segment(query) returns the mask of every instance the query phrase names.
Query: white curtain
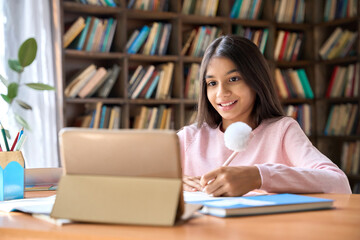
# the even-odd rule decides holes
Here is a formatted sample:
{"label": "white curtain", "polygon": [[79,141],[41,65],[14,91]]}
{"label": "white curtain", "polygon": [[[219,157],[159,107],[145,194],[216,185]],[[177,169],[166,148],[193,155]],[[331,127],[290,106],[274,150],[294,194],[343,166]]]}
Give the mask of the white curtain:
{"label": "white curtain", "polygon": [[[8,59],[17,59],[17,53],[19,47],[23,41],[31,37],[36,39],[38,47],[37,54],[34,62],[30,66],[26,67],[21,76],[21,83],[27,83],[32,82],[48,84],[55,87],[56,83],[54,73],[53,45],[51,27],[51,8],[49,0],[0,0],[0,73],[10,81],[14,81],[18,78],[17,74],[10,69],[7,63]],[[24,101],[32,106],[33,110],[23,110],[14,103],[10,111],[4,100],[0,98],[0,120],[6,129],[8,128],[12,137],[11,144],[20,127],[14,120],[12,116],[13,111],[18,112],[30,125],[32,131],[25,131],[27,138],[22,150],[25,160],[26,168],[55,167],[59,166],[57,144],[56,101],[55,97],[56,91],[37,91],[22,85],[19,90],[18,96]],[[0,92],[6,94],[6,90],[1,83]]]}

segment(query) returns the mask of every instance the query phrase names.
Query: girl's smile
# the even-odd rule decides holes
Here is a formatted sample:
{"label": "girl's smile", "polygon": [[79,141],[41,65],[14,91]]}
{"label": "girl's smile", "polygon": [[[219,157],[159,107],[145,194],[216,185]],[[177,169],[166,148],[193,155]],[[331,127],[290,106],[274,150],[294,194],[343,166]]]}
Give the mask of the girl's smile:
{"label": "girl's smile", "polygon": [[222,124],[223,130],[232,123],[238,121],[244,122],[251,126],[253,126],[251,119],[251,115],[255,100],[256,95],[254,90],[253,90],[248,86],[233,62],[227,58],[223,57],[215,57],[210,60],[205,76],[205,78],[207,89],[207,96],[211,104],[222,117]]}

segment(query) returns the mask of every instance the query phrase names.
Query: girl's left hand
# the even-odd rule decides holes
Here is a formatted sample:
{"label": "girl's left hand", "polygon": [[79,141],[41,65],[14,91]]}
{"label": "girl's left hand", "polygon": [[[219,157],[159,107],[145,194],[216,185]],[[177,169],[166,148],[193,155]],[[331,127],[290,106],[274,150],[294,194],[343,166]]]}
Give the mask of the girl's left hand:
{"label": "girl's left hand", "polygon": [[239,166],[235,167],[221,167],[210,172],[206,174],[201,177],[200,184],[204,187],[203,191],[214,196],[241,196],[252,190],[257,189],[261,187],[261,177],[258,168],[255,166]]}

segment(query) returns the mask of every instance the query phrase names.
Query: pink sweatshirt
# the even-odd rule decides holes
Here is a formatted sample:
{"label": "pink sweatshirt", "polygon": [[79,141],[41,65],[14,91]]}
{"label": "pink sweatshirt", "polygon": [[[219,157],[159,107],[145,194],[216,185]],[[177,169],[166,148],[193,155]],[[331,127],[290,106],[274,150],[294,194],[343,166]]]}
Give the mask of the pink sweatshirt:
{"label": "pink sweatshirt", "polygon": [[[293,193],[351,193],[351,191],[347,177],[337,166],[317,149],[314,147],[296,121],[289,117],[284,117],[280,119],[263,121],[257,128],[252,131],[253,135],[245,151],[239,153],[228,166],[257,166],[261,175],[262,183],[261,190],[276,193],[284,192]],[[213,129],[206,124],[199,129],[194,125],[187,126],[178,132],[181,148],[183,174],[191,176],[200,176],[221,166],[232,153],[224,144],[224,134],[219,128]]]}

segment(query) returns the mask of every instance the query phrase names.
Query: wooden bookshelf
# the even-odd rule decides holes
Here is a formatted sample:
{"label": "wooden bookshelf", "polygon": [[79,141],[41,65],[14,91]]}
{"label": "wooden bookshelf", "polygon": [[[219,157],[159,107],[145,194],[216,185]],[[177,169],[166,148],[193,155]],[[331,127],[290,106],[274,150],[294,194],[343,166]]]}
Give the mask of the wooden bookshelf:
{"label": "wooden bookshelf", "polygon": [[[64,120],[59,127],[73,126],[76,117],[83,114],[87,105],[94,105],[101,100],[105,104],[119,105],[122,109],[121,122],[121,128],[131,128],[136,113],[144,104],[149,107],[163,105],[173,108],[174,129],[179,129],[186,124],[185,111],[196,108],[196,101],[184,98],[185,81],[184,76],[184,67],[193,63],[201,63],[201,57],[181,56],[181,50],[186,40],[183,35],[184,31],[197,26],[207,25],[220,27],[223,34],[232,34],[236,25],[258,29],[268,29],[269,33],[264,55],[267,59],[273,73],[276,68],[285,69],[292,68],[296,69],[304,68],[315,96],[311,99],[299,98],[282,100],[283,106],[290,105],[309,104],[311,108],[311,133],[309,137],[314,144],[340,167],[341,148],[344,141],[353,141],[360,140],[360,136],[323,136],[324,129],[331,104],[351,103],[360,105],[360,97],[346,98],[325,98],[325,92],[328,85],[332,68],[336,65],[347,65],[360,62],[360,41],[358,36],[356,43],[356,54],[352,56],[330,60],[321,60],[318,50],[337,26],[360,32],[360,17],[358,16],[324,22],[324,8],[327,0],[311,1],[313,0],[305,0],[305,9],[304,22],[299,24],[283,23],[277,23],[274,11],[276,0],[263,0],[263,12],[258,20],[251,20],[230,18],[230,13],[235,0],[221,0],[218,8],[216,17],[208,17],[182,14],[182,5],[183,1],[169,0],[169,12],[158,12],[135,10],[127,8],[128,1],[120,0],[120,7],[106,7],[85,5],[71,1],[62,0],[60,6],[61,37],[63,35],[65,23],[75,21],[78,16],[86,16],[111,17],[117,20],[117,26],[110,53],[97,53],[63,49],[59,61],[63,67],[62,79],[58,79],[58,84],[64,89],[69,82],[68,78],[72,76],[76,70],[93,62],[98,66],[111,67],[115,62],[122,68],[119,78],[111,92],[109,98],[103,99],[99,98],[67,99],[62,93],[58,98],[63,107],[60,118]],[[130,99],[127,92],[130,72],[129,68],[141,64],[145,65],[166,63],[167,62],[174,62],[173,84],[170,99],[161,100],[157,99]],[[147,56],[140,54],[126,54],[125,46],[133,30],[146,24],[150,26],[155,21],[168,22],[172,24],[171,36],[166,56]],[[304,36],[303,46],[300,58],[294,62],[274,60],[274,52],[278,30],[301,32]],[[359,181],[359,175],[349,177],[351,184]],[[360,13],[360,2],[356,11]]]}

